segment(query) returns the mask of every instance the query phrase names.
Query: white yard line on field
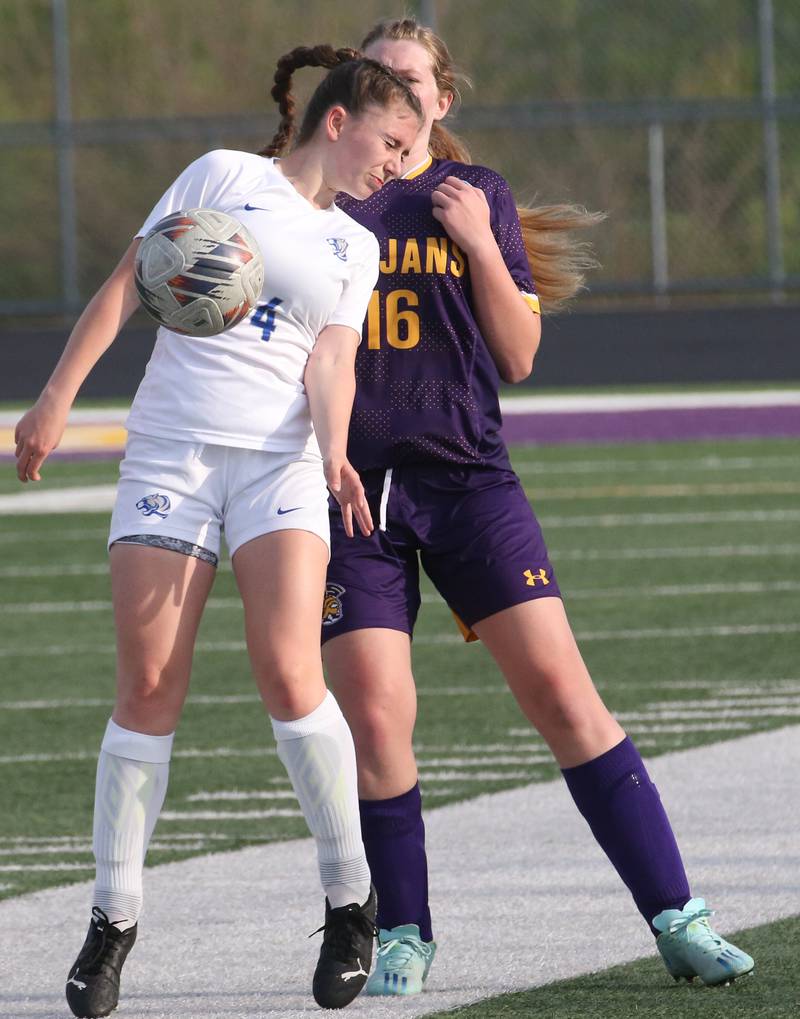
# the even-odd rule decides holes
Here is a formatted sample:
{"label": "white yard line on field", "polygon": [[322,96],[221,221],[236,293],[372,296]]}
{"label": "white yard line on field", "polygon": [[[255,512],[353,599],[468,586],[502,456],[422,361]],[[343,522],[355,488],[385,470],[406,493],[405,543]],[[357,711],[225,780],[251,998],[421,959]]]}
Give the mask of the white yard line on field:
{"label": "white yard line on field", "polygon": [[[640,733],[659,734],[688,734],[700,732],[713,732],[750,731],[754,727],[750,722],[732,721],[713,721],[711,722],[676,723],[657,723],[653,724],[636,722],[626,726],[627,731],[635,736]],[[796,717],[797,713],[793,712],[791,716]]]}
{"label": "white yard line on field", "polygon": [[549,395],[510,396],[501,399],[500,404],[503,415],[538,413],[573,413],[581,414],[597,412],[678,409],[694,409],[718,407],[741,407],[795,406],[800,404],[800,390],[796,389],[753,391],[678,392],[670,393]]}
{"label": "white yard line on field", "polygon": [[[747,390],[741,389],[685,392],[553,394],[519,395],[504,395],[500,400],[501,411],[505,414],[541,412],[546,413],[574,411],[580,413],[606,411],[679,408],[791,406],[800,403],[800,390],[792,388],[783,389]],[[123,425],[129,413],[129,407],[108,406],[93,408],[75,408],[70,411],[67,425]],[[0,415],[0,428],[14,428],[21,415],[20,410],[1,410]]]}
{"label": "white yard line on field", "polygon": [[460,784],[481,784],[486,782],[507,781],[525,781],[530,779],[531,775],[530,770],[504,770],[500,771],[486,770],[471,772],[466,772],[455,769],[431,770],[420,768],[418,773],[423,788],[426,782],[436,783],[441,782],[454,782]]}
{"label": "white yard line on field", "polygon": [[[602,630],[598,631],[575,631],[577,641],[635,640],[640,639],[676,639],[702,637],[755,637],[767,635],[782,635],[800,632],[800,623],[776,623],[770,624],[736,625],[713,625],[693,627],[676,627]],[[19,657],[31,658],[42,657],[56,657],[83,654],[91,656],[112,655],[117,652],[113,644],[60,644],[20,648],[0,648],[0,659]],[[246,652],[245,641],[201,641],[196,644],[196,651],[202,653],[215,653]],[[457,633],[440,632],[415,636],[414,641],[416,645],[460,645],[464,643],[463,638]]]}
{"label": "white yard line on field", "polygon": [[768,469],[789,467],[796,470],[798,464],[797,455],[779,455],[760,457],[726,456],[676,457],[659,455],[658,459],[639,459],[617,458],[578,460],[565,459],[553,460],[541,458],[541,449],[537,449],[534,461],[521,457],[515,458],[514,471],[522,477],[531,474],[541,474],[549,477],[570,474],[600,474],[636,472],[682,474],[688,471],[712,472]]}
{"label": "white yard line on field", "polygon": [[[722,484],[616,485],[583,486],[564,488],[544,487],[534,492],[534,502],[539,503],[555,500],[637,499],[690,498],[753,495],[791,495],[800,493],[800,484],[789,481],[761,481],[763,482]],[[116,485],[101,485],[90,487],[67,487],[50,490],[36,490],[0,495],[0,515],[53,515],[75,513],[106,513],[113,509],[116,493]]]}
{"label": "white yard line on field", "polygon": [[[785,543],[778,544],[706,546],[656,547],[627,547],[611,549],[583,548],[560,549],[556,547],[550,547],[550,556],[554,561],[639,560],[686,558],[701,560],[705,558],[767,557],[772,556],[796,556],[800,554],[800,544]],[[0,579],[27,579],[109,575],[108,562],[80,564],[17,565],[0,567]],[[230,572],[230,564],[223,561],[218,568],[222,572]]]}
{"label": "white yard line on field", "polygon": [[[258,758],[277,755],[274,746],[263,746],[265,747],[250,748],[215,747],[211,748],[176,748],[172,753],[173,758],[201,759],[228,758]],[[33,763],[59,763],[71,761],[77,762],[97,759],[97,749],[91,750],[54,753],[34,753],[0,756],[0,765],[9,765]]]}
{"label": "white yard line on field", "polygon": [[30,565],[17,565],[0,567],[0,579],[19,579],[58,578],[70,576],[96,576],[109,574],[108,562],[101,563]]}
{"label": "white yard line on field", "polygon": [[[784,580],[780,581],[750,581],[722,583],[645,586],[623,586],[608,588],[589,589],[573,588],[569,591],[568,600],[603,599],[636,599],[660,597],[675,597],[725,595],[747,595],[759,593],[788,593],[800,591],[800,581]],[[74,601],[63,600],[42,602],[0,603],[0,612],[4,614],[73,614],[110,612],[113,607],[111,600],[96,600]],[[239,597],[219,598],[208,598],[205,608],[209,611],[230,610],[239,611],[243,607]],[[422,595],[422,604],[448,607],[439,594],[426,593]]]}
{"label": "white yard line on field", "polygon": [[[0,872],[6,873],[21,872],[48,872],[71,871],[87,871],[94,870],[94,865],[87,863],[75,863],[59,862],[61,863],[43,864],[28,863],[18,864],[0,864]],[[4,998],[0,992],[0,1005]]]}
{"label": "white yard line on field", "polygon": [[761,481],[752,483],[674,484],[619,484],[591,485],[572,487],[555,487],[549,484],[532,490],[531,496],[538,505],[544,501],[561,500],[623,499],[703,498],[710,496],[792,495],[800,492],[800,483],[789,481]]}
{"label": "white yard line on field", "polygon": [[[62,698],[50,700],[25,700],[0,702],[0,711],[59,710],[101,707],[113,708],[113,697],[109,696],[105,698]],[[423,687],[417,689],[417,697],[439,697],[479,696],[509,692],[507,686],[495,683],[471,686],[448,686],[427,688]],[[189,694],[189,704],[209,706],[260,703],[260,699],[257,694],[205,696]],[[690,687],[701,689],[710,685],[705,681],[698,681]]]}
{"label": "white yard line on field", "polygon": [[[91,851],[91,841],[82,835],[60,836],[51,835],[45,836],[29,836],[0,836],[0,844],[11,845],[16,844],[33,845],[37,844],[50,845],[62,844],[67,845],[78,843],[85,844],[87,851]],[[220,839],[227,840],[227,836],[208,833],[189,832],[180,834],[171,834],[170,837],[173,841],[178,840],[187,840],[191,841]]]}
{"label": "white yard line on field", "polygon": [[714,626],[649,628],[600,631],[577,631],[575,635],[578,641],[586,641],[618,639],[627,640],[640,639],[674,638],[679,639],[697,637],[741,637],[790,634],[800,632],[800,623],[780,624],[720,625]]}
{"label": "white yard line on field", "polygon": [[[790,705],[796,703],[800,694],[800,679],[761,679],[751,681],[751,686],[731,685],[742,681],[706,679],[649,679],[650,688],[687,689],[697,690],[712,689],[721,699],[675,702],[687,707],[726,707],[740,699],[755,707]],[[0,701],[0,711],[67,710],[101,707],[113,708],[113,699],[110,695],[104,698],[71,698]],[[508,688],[495,682],[470,686],[417,687],[417,697],[450,697],[508,693]],[[236,695],[194,695],[189,692],[190,705],[216,706],[261,703],[257,693]],[[504,745],[486,745],[458,744],[451,746],[420,745],[420,750],[453,750],[482,752],[497,749],[513,749]],[[615,678],[606,684],[600,681],[599,686],[609,685],[618,690],[633,685],[640,687],[641,681],[626,682]],[[765,684],[776,693],[763,694]],[[532,731],[527,731],[530,739],[536,738]],[[668,706],[673,702],[657,702]],[[781,691],[788,696],[777,696]]]}
{"label": "white yard line on field", "polygon": [[553,561],[642,560],[681,558],[688,558],[700,561],[706,558],[731,558],[740,557],[795,556],[800,554],[800,544],[777,544],[775,545],[734,545],[699,547],[661,548],[619,548],[615,549],[577,548],[566,549],[550,548],[550,556]]}
{"label": "white yard line on field", "polygon": [[[58,601],[9,603],[0,603],[0,613],[24,614],[93,613],[110,611],[113,606],[111,600],[97,600],[69,601]],[[240,597],[218,598],[208,598],[205,608],[209,610],[234,610],[242,608],[242,602]]]}
{"label": "white yard line on field", "polygon": [[241,790],[219,791],[200,791],[185,797],[186,802],[213,802],[217,801],[232,802],[237,802],[255,800],[268,800],[285,799],[297,802],[294,792],[290,789],[274,790],[276,791],[256,790],[245,791]]}
{"label": "white yard line on field", "polygon": [[581,599],[607,599],[631,598],[642,599],[658,597],[678,597],[793,592],[800,591],[800,581],[752,581],[721,583],[638,586],[591,589],[572,588],[567,595],[568,600]]}
{"label": "white yard line on field", "polygon": [[79,512],[102,513],[110,511],[113,507],[116,494],[116,485],[100,485],[88,487],[67,487],[47,490],[36,489],[0,496],[0,515],[21,514],[19,515],[75,513]]}
{"label": "white yard line on field", "polygon": [[[800,700],[788,704],[762,707],[758,705],[716,708],[710,707],[706,710],[684,710],[680,701],[646,706],[641,712],[617,712],[616,716],[631,733],[674,733],[689,734],[694,732],[750,730],[759,719],[800,717]],[[532,767],[552,764],[552,757],[540,741],[522,745],[499,744],[438,746],[415,745],[420,770],[431,778],[439,768],[459,769],[473,768],[489,765],[496,768],[522,764]],[[178,759],[224,759],[273,757],[277,753],[273,745],[266,744],[262,747],[238,748],[222,746],[203,748],[175,748],[172,757]],[[97,750],[88,750],[45,753],[29,753],[0,756],[0,765],[38,764],[45,765],[96,760]],[[210,794],[203,793],[187,797],[188,801],[211,799],[292,799],[291,792],[238,792]],[[511,728],[505,734],[512,738],[535,740],[536,735],[531,728]],[[461,775],[466,779],[480,777],[482,773],[449,770],[446,774]],[[502,777],[527,777],[527,772],[507,772]],[[508,689],[504,686],[488,692],[508,694]],[[273,784],[286,785],[286,779],[270,779]],[[673,718],[682,719],[675,724],[668,721]],[[652,741],[643,741],[643,745],[652,745]]]}
{"label": "white yard line on field", "polygon": [[[0,533],[0,543],[13,545],[34,540],[37,544],[50,543],[60,546],[67,542],[86,543],[102,547],[109,532],[107,523],[104,528],[78,528],[74,529],[60,528],[52,528],[48,533],[37,527],[34,531],[18,527],[14,530],[3,529]],[[107,519],[108,514],[104,511],[103,516]]]}
{"label": "white yard line on field", "polygon": [[[432,913],[439,948],[425,994],[399,1001],[359,997],[347,1013],[375,1019],[409,1019],[485,997],[577,975],[655,953],[652,940],[626,892],[593,840],[560,781],[489,795],[429,812],[427,819]],[[319,945],[304,936],[321,922],[321,901],[312,841],[302,840],[201,857],[148,869],[145,880],[145,906],[137,942],[124,971],[121,1010],[140,1019],[217,1019],[222,1015],[246,1015],[252,1019],[293,1019],[320,1014],[309,993]],[[719,912],[714,923],[722,933],[800,913],[795,861],[800,827],[796,812],[785,809],[796,795],[794,776],[800,767],[800,726],[655,758],[647,765],[668,807],[694,890]],[[0,1013],[20,1019],[64,1014],[63,987],[66,973],[84,937],[89,913],[91,881],[65,888],[47,890],[0,903],[0,955],[5,965],[0,997]],[[667,1010],[672,985],[665,973],[651,991]],[[481,916],[481,938],[474,938],[474,916]],[[175,930],[194,930],[192,938],[174,938]]]}
{"label": "white yard line on field", "polygon": [[235,811],[169,810],[161,811],[160,820],[166,822],[177,821],[214,820],[212,821],[229,820],[237,821],[246,820],[264,820],[277,817],[286,818],[294,818],[303,816],[299,809],[271,808],[273,809]]}
{"label": "white yard line on field", "polygon": [[[692,512],[610,513],[571,515],[539,515],[539,521],[542,526],[549,529],[562,528],[651,526],[660,527],[667,525],[732,523],[779,523],[800,521],[800,509],[779,509],[775,510],[732,510]],[[50,534],[42,533],[39,528],[26,530],[18,526],[15,530],[0,532],[0,544],[17,544],[31,541],[61,544],[67,541],[101,543],[108,535],[108,529],[54,529]],[[16,513],[16,510],[2,510],[2,499],[7,497],[0,496],[0,515]],[[95,512],[85,505],[79,512]],[[48,509],[48,514],[56,512]]]}
{"label": "white yard line on field", "polygon": [[771,707],[753,707],[745,706],[737,708],[709,708],[705,710],[685,710],[678,701],[671,709],[664,708],[651,711],[614,713],[620,722],[653,721],[673,719],[696,720],[707,718],[724,720],[733,719],[793,717],[800,718],[800,702],[795,701],[792,705]]}
{"label": "white yard line on field", "polygon": [[[61,844],[23,843],[0,848],[0,856],[7,856],[74,855],[85,855],[90,856],[92,852],[92,844],[84,839],[82,843],[76,843],[68,845]],[[193,851],[205,849],[209,850],[213,847],[208,845],[202,836],[193,840],[178,840],[170,836],[171,841],[161,841],[154,839],[151,843],[151,849],[155,851]]]}
{"label": "white yard line on field", "polygon": [[569,516],[561,515],[539,515],[539,522],[545,529],[566,528],[601,527],[605,528],[639,526],[649,526],[662,527],[666,525],[735,523],[776,523],[800,521],[800,509],[786,509],[782,510],[740,510],[637,513],[607,513]]}
{"label": "white yard line on field", "polygon": [[541,754],[528,752],[512,754],[506,754],[485,752],[475,756],[435,756],[429,757],[422,753],[418,753],[417,758],[418,762],[422,768],[453,767],[479,767],[485,765],[498,766],[524,764],[534,765],[539,764],[551,764],[553,759],[550,753]]}
{"label": "white yard line on field", "polygon": [[[742,707],[762,708],[788,706],[800,706],[800,692],[792,696],[778,696],[771,694],[757,694],[750,690],[743,692],[730,688],[724,690],[725,696],[700,700],[661,701],[648,703],[646,707],[653,710],[668,709],[679,706],[683,711],[694,709],[725,709],[737,704]],[[772,681],[767,681],[768,685],[772,685]]]}

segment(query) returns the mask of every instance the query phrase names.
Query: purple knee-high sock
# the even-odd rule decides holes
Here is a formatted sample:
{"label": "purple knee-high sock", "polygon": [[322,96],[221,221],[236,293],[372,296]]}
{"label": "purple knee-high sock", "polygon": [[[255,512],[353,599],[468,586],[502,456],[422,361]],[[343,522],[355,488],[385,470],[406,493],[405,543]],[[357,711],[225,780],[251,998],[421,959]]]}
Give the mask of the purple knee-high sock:
{"label": "purple knee-high sock", "polygon": [[630,891],[639,910],[656,935],[651,920],[664,909],[681,909],[691,897],[688,882],[675,838],[655,785],[651,781],[638,750],[627,736],[622,742],[597,758],[578,766],[561,770],[578,808],[588,823],[597,841]]}
{"label": "purple knee-high sock", "polygon": [[428,903],[428,879],[425,835],[419,786],[415,784],[408,792],[392,798],[381,800],[359,800],[362,834],[373,883],[377,892],[378,905],[377,924],[381,929],[390,929],[400,925],[413,923],[418,925],[423,941],[433,941]]}

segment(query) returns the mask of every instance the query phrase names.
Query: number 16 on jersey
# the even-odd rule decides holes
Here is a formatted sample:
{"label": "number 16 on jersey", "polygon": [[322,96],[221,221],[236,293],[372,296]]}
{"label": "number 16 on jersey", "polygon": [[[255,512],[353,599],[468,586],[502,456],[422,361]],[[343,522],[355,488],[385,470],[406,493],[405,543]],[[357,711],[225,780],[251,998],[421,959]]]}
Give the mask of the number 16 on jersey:
{"label": "number 16 on jersey", "polygon": [[367,319],[368,349],[377,350],[381,348],[381,337],[385,336],[389,346],[398,349],[409,349],[414,347],[420,342],[420,318],[418,312],[414,310],[419,304],[419,297],[415,292],[405,289],[392,290],[385,295],[385,302],[382,310],[381,293],[377,290],[373,291],[368,308]]}

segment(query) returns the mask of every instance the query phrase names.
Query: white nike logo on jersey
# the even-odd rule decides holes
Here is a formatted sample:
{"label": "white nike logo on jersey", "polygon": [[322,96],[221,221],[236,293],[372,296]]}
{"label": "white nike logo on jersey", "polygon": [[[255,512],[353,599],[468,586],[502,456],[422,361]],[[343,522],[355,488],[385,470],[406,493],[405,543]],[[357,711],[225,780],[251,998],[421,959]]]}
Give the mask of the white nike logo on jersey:
{"label": "white nike logo on jersey", "polygon": [[359,968],[358,970],[345,973],[341,973],[341,979],[346,982],[350,980],[351,978],[359,976],[359,975],[368,976],[368,972],[364,971],[362,962],[359,959]]}

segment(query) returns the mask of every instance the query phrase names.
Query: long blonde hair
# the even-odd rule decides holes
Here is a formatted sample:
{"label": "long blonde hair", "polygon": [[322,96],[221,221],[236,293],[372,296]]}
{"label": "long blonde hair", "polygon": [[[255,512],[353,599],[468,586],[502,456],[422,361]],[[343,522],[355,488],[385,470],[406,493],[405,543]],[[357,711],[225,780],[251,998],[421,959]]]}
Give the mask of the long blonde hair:
{"label": "long blonde hair", "polygon": [[[575,240],[574,231],[594,226],[605,218],[605,213],[590,212],[581,206],[565,204],[517,207],[527,256],[543,311],[550,312],[557,310],[584,287],[586,271],[599,267],[589,243]],[[361,44],[361,52],[380,39],[412,41],[422,45],[430,56],[433,74],[440,92],[460,96],[458,84],[469,84],[469,79],[456,69],[445,42],[429,28],[420,24],[412,17],[379,21],[367,34]],[[435,158],[471,163],[471,156],[464,142],[439,122],[433,122],[429,150]]]}

